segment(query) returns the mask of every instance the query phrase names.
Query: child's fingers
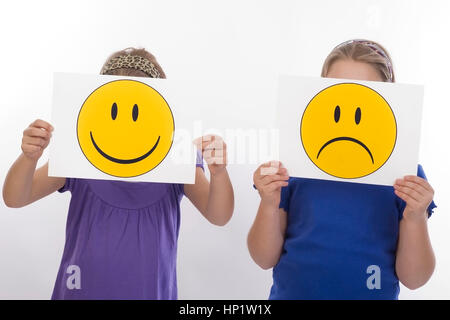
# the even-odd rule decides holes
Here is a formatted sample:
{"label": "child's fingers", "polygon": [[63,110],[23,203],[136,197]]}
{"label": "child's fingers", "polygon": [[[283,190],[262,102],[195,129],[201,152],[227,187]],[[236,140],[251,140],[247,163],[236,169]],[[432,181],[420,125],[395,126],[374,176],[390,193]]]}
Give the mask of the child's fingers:
{"label": "child's fingers", "polygon": [[226,145],[223,140],[216,140],[212,141],[204,141],[202,144],[202,149],[203,151],[210,150],[224,150],[226,149]]}
{"label": "child's fingers", "polygon": [[263,177],[266,176],[274,175],[278,174],[283,175],[288,175],[288,173],[286,169],[284,168],[278,168],[268,167],[264,167],[259,170],[259,175]]}
{"label": "child's fingers", "polygon": [[213,136],[208,137],[210,138],[201,137],[194,140],[194,144],[196,144],[198,150],[200,150],[205,161],[208,165],[217,164],[219,165],[226,164],[226,145],[224,141],[219,137]]}
{"label": "child's fingers", "polygon": [[37,119],[30,125],[31,127],[42,128],[48,131],[53,131],[54,128],[53,127],[51,124],[43,120],[39,119]]}
{"label": "child's fingers", "polygon": [[281,162],[276,160],[271,160],[273,161],[269,161],[264,163],[259,167],[271,167],[278,168],[282,166],[282,163]]}
{"label": "child's fingers", "polygon": [[221,165],[226,163],[226,158],[224,157],[207,157],[209,158],[204,158],[205,162],[209,165],[211,165],[216,164]]}
{"label": "child's fingers", "polygon": [[426,189],[421,185],[414,182],[409,181],[401,179],[398,179],[394,185],[394,188],[399,187],[406,187],[414,190],[421,194],[423,196],[425,196],[429,194],[429,191]]}
{"label": "child's fingers", "polygon": [[410,175],[404,177],[404,180],[412,182],[414,182],[420,185],[424,188],[433,193],[434,193],[434,191],[430,184],[429,184],[427,180],[424,179],[417,176]]}
{"label": "child's fingers", "polygon": [[413,205],[417,205],[418,203],[417,201],[408,194],[403,192],[399,190],[394,190],[394,193],[408,204]]}
{"label": "child's fingers", "polygon": [[26,136],[22,139],[22,143],[25,144],[26,144],[42,147],[46,146],[47,140],[44,139],[39,137],[34,137]]}
{"label": "child's fingers", "polygon": [[48,131],[44,130],[40,128],[34,127],[28,127],[28,128],[24,130],[23,135],[24,133],[24,136],[36,137],[40,137],[48,139],[51,137],[51,133]]}
{"label": "child's fingers", "polygon": [[204,150],[203,156],[204,160],[209,164],[213,163],[222,164],[226,162],[226,152],[223,150],[206,150],[205,152]]}
{"label": "child's fingers", "polygon": [[207,134],[209,135],[205,135],[197,138],[193,141],[197,141],[198,143],[209,142],[213,141],[215,138],[215,136],[210,134]]}
{"label": "child's fingers", "polygon": [[205,147],[209,145],[210,144],[225,145],[225,143],[223,139],[219,136],[215,135],[204,135],[206,136],[199,137],[193,140],[193,143],[198,146],[202,146]]}
{"label": "child's fingers", "polygon": [[214,149],[213,151],[209,151],[211,152],[211,156],[214,158],[226,158],[226,156],[227,154],[225,149]]}
{"label": "child's fingers", "polygon": [[288,180],[288,178],[280,177],[268,176],[266,177],[258,183],[260,186],[261,187],[266,187],[272,184],[272,183],[279,182],[287,182]]}
{"label": "child's fingers", "polygon": [[284,187],[288,186],[288,182],[286,181],[277,181],[270,183],[267,187],[267,191],[270,192],[276,191],[281,188]]}
{"label": "child's fingers", "polygon": [[289,178],[290,177],[285,175],[281,175],[275,174],[277,175],[269,175],[262,177],[260,181],[262,185],[267,185],[273,182],[278,181],[287,181]]}
{"label": "child's fingers", "polygon": [[202,146],[202,152],[205,154],[210,154],[215,151],[221,153],[227,152],[226,151],[226,146],[222,143],[215,142],[206,146]]}
{"label": "child's fingers", "polygon": [[219,164],[219,165],[228,163],[227,162],[227,156],[225,152],[221,150],[218,151],[216,150],[212,152],[213,154],[212,159],[214,163],[215,164]]}
{"label": "child's fingers", "polygon": [[419,201],[424,198],[423,197],[420,193],[415,190],[411,188],[407,187],[394,186],[394,189],[403,193],[403,194],[407,194],[408,196],[412,198],[416,201]]}
{"label": "child's fingers", "polygon": [[267,176],[273,175],[277,175],[278,174],[284,176],[288,176],[288,174],[287,169],[282,166],[281,162],[277,161],[271,161],[261,164],[255,171],[253,177],[253,181],[256,187],[258,188],[262,186],[263,186],[263,184],[262,179]]}
{"label": "child's fingers", "polygon": [[283,167],[281,162],[277,161],[271,161],[266,163],[265,163],[259,167],[259,174],[263,176],[268,175],[276,174],[281,173],[287,173],[287,170]]}

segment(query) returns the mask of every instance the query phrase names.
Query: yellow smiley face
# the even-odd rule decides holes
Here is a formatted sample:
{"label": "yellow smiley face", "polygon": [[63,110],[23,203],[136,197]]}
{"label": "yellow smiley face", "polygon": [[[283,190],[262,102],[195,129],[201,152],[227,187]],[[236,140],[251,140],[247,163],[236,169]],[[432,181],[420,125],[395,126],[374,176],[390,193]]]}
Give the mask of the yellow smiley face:
{"label": "yellow smiley face", "polygon": [[396,120],[391,108],[385,99],[378,93],[372,89],[363,85],[354,83],[341,83],[329,87],[321,91],[310,101],[303,114],[300,127],[300,133],[303,147],[310,160],[320,169],[326,173],[333,176],[346,179],[360,178],[371,174],[384,165],[389,158],[396,144],[397,130]]}
{"label": "yellow smiley face", "polygon": [[119,177],[132,177],[144,174],[158,166],[167,155],[172,145],[174,130],[174,120],[170,107],[160,93],[148,85],[134,80],[117,80],[102,85],[90,94],[83,104],[78,116],[77,127],[77,136],[81,150],[91,164],[106,174]]}

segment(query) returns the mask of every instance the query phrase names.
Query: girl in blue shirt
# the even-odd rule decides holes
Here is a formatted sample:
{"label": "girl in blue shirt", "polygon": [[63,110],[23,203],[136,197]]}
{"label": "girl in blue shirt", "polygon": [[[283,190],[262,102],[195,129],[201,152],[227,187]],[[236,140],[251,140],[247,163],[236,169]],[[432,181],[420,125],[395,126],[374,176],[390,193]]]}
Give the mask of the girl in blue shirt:
{"label": "girl in blue shirt", "polygon": [[[427,220],[435,206],[432,200],[434,192],[419,164],[417,176],[407,176],[397,179],[393,187],[299,178],[290,178],[287,169],[279,162],[273,161],[262,165],[254,172],[254,184],[262,199],[253,225],[248,236],[248,245],[251,256],[258,265],[264,269],[273,268],[273,283],[269,299],[398,299],[399,282],[411,289],[418,288],[426,283],[433,273],[435,260],[427,229]],[[350,40],[336,47],[328,56],[321,71],[323,77],[390,82],[395,82],[391,59],[386,50],[375,42],[364,40]]]}

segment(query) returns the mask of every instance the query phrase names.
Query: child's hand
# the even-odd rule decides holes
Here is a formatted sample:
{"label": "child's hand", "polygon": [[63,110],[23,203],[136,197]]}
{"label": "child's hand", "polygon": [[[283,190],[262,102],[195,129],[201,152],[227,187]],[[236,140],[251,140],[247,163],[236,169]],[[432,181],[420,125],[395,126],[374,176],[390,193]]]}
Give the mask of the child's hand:
{"label": "child's hand", "polygon": [[280,202],[281,192],[281,188],[287,186],[289,177],[287,169],[282,166],[281,162],[276,161],[272,161],[262,164],[254,173],[253,180],[255,186],[259,192],[261,197],[261,201],[266,204],[274,206],[278,206]]}
{"label": "child's hand", "polygon": [[425,213],[432,200],[434,195],[434,191],[430,184],[424,179],[416,176],[406,176],[402,179],[397,179],[394,185],[394,191],[396,195],[406,202],[406,206],[403,213],[403,216],[408,219],[422,219],[426,217]]}
{"label": "child's hand", "polygon": [[39,119],[30,124],[23,132],[22,144],[21,147],[24,155],[28,158],[32,160],[37,161],[41,156],[44,150],[48,145],[52,134],[53,128],[48,122]]}
{"label": "child's hand", "polygon": [[226,144],[220,136],[214,135],[207,135],[202,137],[201,137],[194,140],[194,143],[201,152],[204,159],[208,165],[208,168],[212,176],[225,170],[227,163],[227,157]]}

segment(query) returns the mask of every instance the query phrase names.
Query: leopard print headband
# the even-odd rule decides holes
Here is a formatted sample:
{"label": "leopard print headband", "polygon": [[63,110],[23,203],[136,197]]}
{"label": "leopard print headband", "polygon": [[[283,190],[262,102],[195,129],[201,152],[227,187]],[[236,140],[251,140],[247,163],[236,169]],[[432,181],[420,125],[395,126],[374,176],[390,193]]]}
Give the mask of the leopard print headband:
{"label": "leopard print headband", "polygon": [[140,70],[148,75],[153,78],[160,78],[160,73],[152,62],[145,58],[140,56],[127,54],[125,55],[119,56],[109,60],[101,70],[101,74],[105,74],[110,71],[121,68],[132,69]]}

